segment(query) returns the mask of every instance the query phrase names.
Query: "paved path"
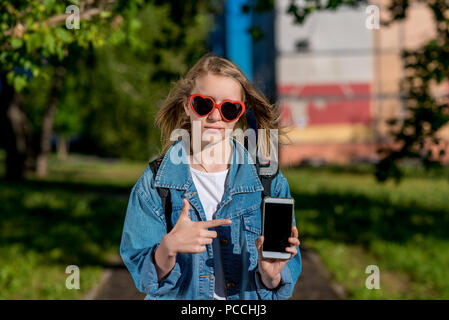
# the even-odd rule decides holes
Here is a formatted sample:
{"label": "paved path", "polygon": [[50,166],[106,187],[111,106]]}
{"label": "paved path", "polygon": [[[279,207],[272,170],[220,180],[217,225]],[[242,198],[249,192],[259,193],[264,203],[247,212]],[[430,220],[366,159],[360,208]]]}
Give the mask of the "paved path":
{"label": "paved path", "polygon": [[[337,299],[345,299],[345,294],[341,286],[332,283],[329,272],[326,270],[319,257],[316,253],[307,247],[302,247],[301,250],[303,270],[297,283],[291,298],[293,300],[305,300],[316,299],[320,300]],[[105,270],[98,286],[93,289],[86,297],[86,299],[93,300],[140,300],[144,299],[145,295],[139,292],[136,288],[128,271],[123,264],[120,258],[118,257],[111,263],[111,267]]]}
{"label": "paved path", "polygon": [[302,267],[302,271],[291,298],[291,300],[316,300],[345,299],[346,294],[342,286],[332,282],[331,275],[325,267],[317,253],[307,247],[301,247]]}

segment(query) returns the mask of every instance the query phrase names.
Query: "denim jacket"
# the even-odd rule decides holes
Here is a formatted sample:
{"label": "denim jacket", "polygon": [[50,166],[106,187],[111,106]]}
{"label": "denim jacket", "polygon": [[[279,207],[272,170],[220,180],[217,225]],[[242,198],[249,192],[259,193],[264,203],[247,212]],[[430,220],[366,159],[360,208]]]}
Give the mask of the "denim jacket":
{"label": "denim jacket", "polygon": [[[156,187],[169,188],[172,202],[172,225],[175,225],[182,209],[182,199],[187,198],[190,204],[189,216],[192,221],[207,221],[191,175],[185,149],[181,140],[174,142],[164,157],[155,178],[148,166],[132,189],[127,208],[120,248],[120,254],[133,279],[138,290],[146,294],[145,300],[154,299],[214,299],[214,270],[212,245],[206,245],[207,249],[201,253],[177,254],[175,266],[167,276],[159,282],[154,262],[154,253],[166,232],[166,223],[161,201]],[[301,271],[301,256],[297,246],[298,254],[291,258],[282,271],[280,285],[274,289],[265,288],[258,272],[258,252],[254,242],[261,234],[261,192],[263,188],[250,155],[241,143],[231,137],[233,149],[232,161],[229,171],[222,200],[218,207],[217,219],[231,219],[233,224],[215,228],[220,244],[226,287],[227,300],[288,299],[291,295]],[[290,197],[289,184],[280,170],[278,175],[271,182],[271,197]],[[171,161],[170,154],[176,150],[181,152],[181,161]]]}

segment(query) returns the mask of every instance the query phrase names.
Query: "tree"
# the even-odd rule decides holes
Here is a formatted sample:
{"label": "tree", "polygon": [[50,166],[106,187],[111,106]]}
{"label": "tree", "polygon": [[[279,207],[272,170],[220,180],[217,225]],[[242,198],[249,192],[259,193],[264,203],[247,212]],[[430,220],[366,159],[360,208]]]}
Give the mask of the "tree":
{"label": "tree", "polygon": [[[70,55],[69,50],[103,45],[109,35],[114,33],[107,27],[112,17],[119,17],[119,12],[129,13],[142,1],[131,1],[126,4],[119,2],[113,5],[111,1],[79,1],[65,2],[52,0],[42,1],[34,1],[3,1],[0,5],[1,14],[0,19],[0,71],[2,83],[1,102],[2,136],[6,138],[5,147],[7,152],[6,173],[7,178],[18,179],[22,178],[27,170],[37,169],[40,174],[45,173],[46,157],[49,151],[49,142],[53,125],[53,118],[56,110],[57,96],[62,84],[65,71],[64,64]],[[32,126],[27,114],[22,105],[24,88],[29,84],[29,79],[53,70],[49,101],[43,113],[41,131],[37,136],[32,133]],[[133,18],[124,23],[123,29],[132,31],[129,38],[132,42]],[[83,27],[78,29],[78,17]],[[116,26],[118,33],[124,32]],[[49,65],[56,68],[45,67]],[[68,5],[70,10],[66,11]]]}
{"label": "tree", "polygon": [[[7,154],[6,167],[6,177],[12,179],[22,179],[27,171],[35,170],[42,175],[46,173],[46,163],[57,105],[64,89],[64,79],[72,66],[76,64],[77,54],[109,44],[114,46],[126,44],[127,48],[134,51],[145,50],[146,46],[138,36],[141,24],[138,19],[139,12],[148,2],[161,7],[164,1],[128,0],[87,0],[83,1],[29,0],[27,1],[4,1],[0,3],[0,71],[1,81],[0,118],[3,141]],[[39,76],[51,79],[47,104],[40,114],[37,133],[29,118],[29,111],[24,109],[23,101],[31,79]],[[188,25],[206,5],[206,1],[194,1],[169,1],[169,18],[183,26]],[[170,37],[173,42],[185,38],[185,29],[179,29],[176,37]],[[163,67],[156,77],[164,78],[167,74]],[[169,43],[169,47],[177,47]]]}

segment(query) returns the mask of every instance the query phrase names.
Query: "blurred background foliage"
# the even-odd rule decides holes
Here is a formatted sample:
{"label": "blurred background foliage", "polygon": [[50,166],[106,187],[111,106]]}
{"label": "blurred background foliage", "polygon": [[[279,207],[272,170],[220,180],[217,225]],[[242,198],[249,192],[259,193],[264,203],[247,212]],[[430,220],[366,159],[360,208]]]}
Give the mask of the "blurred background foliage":
{"label": "blurred background foliage", "polygon": [[[64,81],[57,93],[58,105],[54,120],[54,132],[63,144],[58,144],[60,153],[64,154],[64,144],[70,139],[74,139],[74,151],[89,153],[104,156],[144,160],[156,152],[159,141],[159,133],[152,125],[154,116],[160,103],[168,92],[171,82],[177,80],[180,74],[186,73],[188,67],[204,53],[204,42],[212,22],[205,12],[200,12],[186,25],[173,21],[171,3],[160,4],[148,3],[136,16],[136,30],[131,43],[120,41],[121,35],[114,35],[110,43],[97,47],[90,45],[87,49],[75,47],[69,49],[71,53],[58,66],[47,65],[37,77],[32,78],[27,87],[23,92],[23,108],[29,119],[33,132],[38,134],[42,129],[43,117],[50,98],[52,81],[58,68],[64,68]],[[77,138],[82,140],[77,144]]]}
{"label": "blurred background foliage", "polygon": [[[52,146],[57,143],[59,156],[64,157],[68,148],[67,142],[72,140],[73,151],[83,152],[105,156],[145,160],[157,153],[159,145],[159,133],[152,126],[154,114],[173,83],[205,52],[204,42],[212,25],[211,13],[214,9],[214,2],[198,1],[118,1],[112,8],[108,1],[43,1],[26,1],[13,5],[7,2],[1,4],[4,13],[0,16],[1,73],[3,82],[1,118],[6,139],[1,141],[7,152],[7,178],[18,179],[34,171],[38,176],[45,176],[47,171],[47,158]],[[82,28],[78,29],[67,29],[63,22],[67,15],[56,14],[65,11],[65,6],[72,3],[85,8],[80,15]],[[58,139],[51,140],[53,131]]]}

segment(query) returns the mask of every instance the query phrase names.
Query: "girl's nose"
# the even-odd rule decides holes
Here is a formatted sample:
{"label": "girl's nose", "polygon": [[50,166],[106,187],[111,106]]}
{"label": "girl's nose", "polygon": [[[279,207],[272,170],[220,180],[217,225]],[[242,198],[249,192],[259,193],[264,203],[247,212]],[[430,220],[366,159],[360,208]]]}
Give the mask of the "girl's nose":
{"label": "girl's nose", "polygon": [[218,109],[219,108],[215,108],[212,112],[213,113],[209,114],[208,118],[211,120],[213,120],[217,121],[221,120],[221,115]]}

